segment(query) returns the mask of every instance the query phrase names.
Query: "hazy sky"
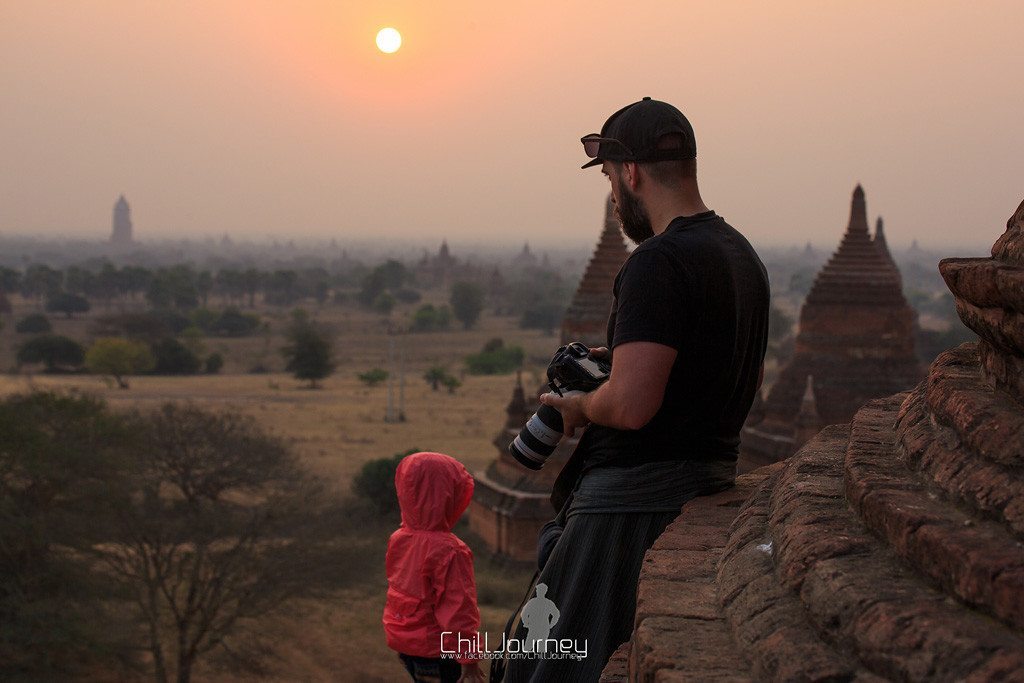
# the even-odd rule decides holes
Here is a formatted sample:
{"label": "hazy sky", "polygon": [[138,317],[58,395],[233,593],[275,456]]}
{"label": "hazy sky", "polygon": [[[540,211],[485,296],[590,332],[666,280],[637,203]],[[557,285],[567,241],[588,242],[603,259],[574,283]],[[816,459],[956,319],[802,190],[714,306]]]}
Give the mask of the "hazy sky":
{"label": "hazy sky", "polygon": [[[697,134],[700,183],[707,203],[759,244],[811,241],[834,247],[847,220],[850,193],[858,181],[865,187],[870,217],[883,214],[891,244],[991,245],[1024,195],[1024,4],[1018,0],[961,2],[896,0],[732,2],[476,1],[154,0],[0,0],[0,233],[108,237],[113,203],[124,192],[131,204],[139,238],[230,234],[235,237],[447,238],[455,249],[460,241],[567,245],[597,240],[608,183],[595,168],[582,171],[581,135],[598,130],[612,110],[646,95],[674,103],[689,116]],[[373,44],[377,29],[390,25],[402,31],[405,45],[395,55],[382,55]]]}

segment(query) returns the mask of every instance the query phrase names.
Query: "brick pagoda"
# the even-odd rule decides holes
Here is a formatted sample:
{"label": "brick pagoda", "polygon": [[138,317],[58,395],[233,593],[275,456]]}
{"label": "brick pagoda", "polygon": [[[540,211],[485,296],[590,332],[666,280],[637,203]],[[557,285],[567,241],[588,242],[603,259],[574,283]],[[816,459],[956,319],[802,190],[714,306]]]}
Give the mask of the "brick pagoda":
{"label": "brick pagoda", "polygon": [[[916,315],[903,296],[901,276],[887,248],[881,218],[873,239],[869,231],[864,193],[859,184],[853,193],[849,224],[838,249],[818,274],[800,312],[799,328],[793,355],[781,371],[766,400],[749,417],[742,433],[740,471],[784,459],[794,452],[822,426],[850,421],[858,408],[867,400],[911,388],[924,374],[915,352]],[[817,415],[818,425],[808,424],[808,415]],[[809,394],[814,405],[807,406],[805,399]]]}
{"label": "brick pagoda", "polygon": [[561,329],[561,344],[579,340],[593,347],[606,345],[607,323],[613,299],[612,289],[616,275],[629,253],[622,235],[619,222],[614,216],[614,207],[610,193],[606,202],[604,226],[601,236],[570,305],[564,316]]}

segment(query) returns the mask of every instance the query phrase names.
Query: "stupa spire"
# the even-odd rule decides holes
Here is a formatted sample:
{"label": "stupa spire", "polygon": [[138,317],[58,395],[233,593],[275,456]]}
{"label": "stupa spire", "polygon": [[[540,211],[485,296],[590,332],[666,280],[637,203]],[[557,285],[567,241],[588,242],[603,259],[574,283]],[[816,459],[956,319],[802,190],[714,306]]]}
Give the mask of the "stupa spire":
{"label": "stupa spire", "polygon": [[880,215],[876,221],[875,233],[873,241],[875,245],[888,261],[892,262],[893,260],[887,245],[884,229],[883,219]]}
{"label": "stupa spire", "polygon": [[853,193],[851,204],[850,218],[847,230],[848,235],[853,233],[868,235],[869,231],[867,218],[865,194],[862,186],[858,183]]}

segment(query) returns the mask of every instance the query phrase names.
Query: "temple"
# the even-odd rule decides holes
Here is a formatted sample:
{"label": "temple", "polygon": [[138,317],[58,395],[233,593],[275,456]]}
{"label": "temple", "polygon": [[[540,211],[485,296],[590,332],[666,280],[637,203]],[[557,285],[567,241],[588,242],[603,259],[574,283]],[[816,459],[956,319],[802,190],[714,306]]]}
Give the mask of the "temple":
{"label": "temple", "polygon": [[[474,496],[469,509],[470,527],[494,553],[514,560],[533,562],[536,558],[536,539],[541,526],[555,516],[549,498],[554,480],[577,443],[578,439],[563,439],[541,471],[531,471],[518,464],[508,452],[508,446],[539,406],[537,399],[543,388],[533,393],[529,401],[519,376],[506,411],[506,422],[493,441],[499,455],[485,471],[473,473],[476,481]],[[610,196],[607,203],[603,232],[562,324],[562,342],[582,341],[592,346],[604,346],[614,278],[628,254],[617,222],[612,215],[612,206]]]}
{"label": "temple", "polygon": [[130,212],[130,208],[124,196],[120,195],[113,208],[112,227],[112,231],[110,239],[110,243],[114,245],[131,245],[133,242],[133,229]]}
{"label": "temple", "polygon": [[980,338],[938,355],[924,380],[911,391],[869,401],[845,424],[828,426],[789,459],[740,476],[733,490],[691,501],[649,551],[641,571],[633,635],[613,656],[602,675],[602,682],[712,680],[753,681],[1024,681],[1024,384],[1024,203],[1020,204],[988,258],[943,260],[938,268],[955,298],[958,315]]}
{"label": "temple", "polygon": [[563,318],[561,329],[561,344],[578,340],[593,347],[606,345],[608,319],[613,299],[612,291],[616,275],[629,253],[622,235],[619,222],[614,216],[614,207],[610,193],[606,202],[604,225],[600,238],[573,298]]}
{"label": "temple", "polygon": [[742,433],[740,471],[745,471],[789,457],[823,426],[848,422],[865,401],[910,388],[920,380],[924,373],[915,353],[916,314],[903,296],[901,276],[887,248],[882,221],[879,217],[874,237],[869,232],[864,191],[858,184],[853,193],[849,224],[838,248],[818,274],[801,310],[793,354],[780,372],[766,399],[752,410]]}

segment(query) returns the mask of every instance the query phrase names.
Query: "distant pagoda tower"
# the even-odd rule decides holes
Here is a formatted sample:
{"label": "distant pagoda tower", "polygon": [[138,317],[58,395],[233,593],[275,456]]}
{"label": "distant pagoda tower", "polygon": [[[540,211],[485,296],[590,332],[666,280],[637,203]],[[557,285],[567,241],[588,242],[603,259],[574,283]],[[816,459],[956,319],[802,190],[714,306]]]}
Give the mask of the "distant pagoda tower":
{"label": "distant pagoda tower", "polygon": [[512,263],[513,267],[519,269],[524,269],[536,267],[537,263],[537,258],[532,252],[527,241],[525,242],[523,248],[520,253],[513,258]]}
{"label": "distant pagoda tower", "polygon": [[792,357],[782,369],[762,408],[763,418],[751,414],[742,433],[740,469],[745,470],[789,457],[807,436],[809,399],[819,426],[850,422],[858,408],[869,400],[912,388],[925,374],[914,350],[916,315],[903,296],[901,276],[887,248],[881,220],[877,225],[874,239],[869,232],[864,191],[858,184],[853,194],[849,225],[837,250],[818,274],[800,312],[799,328]]}
{"label": "distant pagoda tower", "polygon": [[564,316],[561,329],[561,343],[565,344],[571,341],[581,341],[591,346],[605,346],[607,341],[607,324],[613,300],[613,288],[615,277],[629,253],[622,235],[619,222],[614,216],[614,206],[610,193],[606,202],[604,226],[598,243],[572,300]]}
{"label": "distant pagoda tower", "polygon": [[130,212],[130,207],[122,193],[119,197],[113,208],[112,231],[110,243],[116,245],[131,245],[133,242],[133,230]]}

